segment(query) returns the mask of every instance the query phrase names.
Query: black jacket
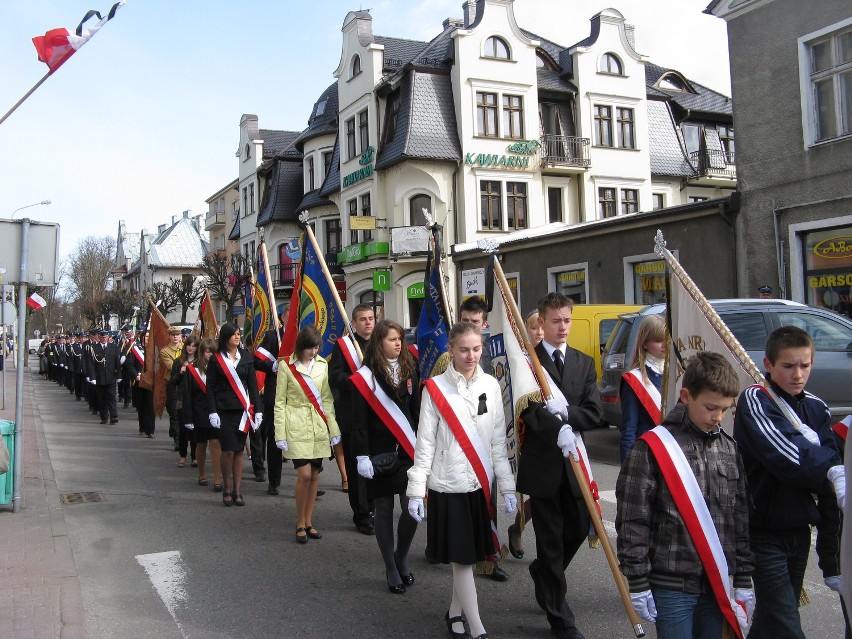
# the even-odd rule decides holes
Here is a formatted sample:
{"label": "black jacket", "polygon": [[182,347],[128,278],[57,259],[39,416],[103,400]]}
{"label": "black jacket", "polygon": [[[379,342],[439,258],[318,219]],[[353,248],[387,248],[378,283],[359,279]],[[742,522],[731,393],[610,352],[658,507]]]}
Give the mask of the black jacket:
{"label": "black jacket", "polygon": [[[207,397],[209,413],[217,413],[221,410],[243,410],[240,398],[236,395],[225,373],[219,365],[217,354],[214,354],[208,362],[207,371]],[[253,357],[247,350],[239,348],[240,359],[236,367],[237,375],[248,392],[250,404],[254,405],[259,413],[260,401],[253,361]]]}
{"label": "black jacket", "polygon": [[[254,360],[254,368],[266,374],[263,394],[264,412],[271,414],[275,402],[277,383],[277,374],[272,369],[273,363],[261,357],[255,351]],[[260,347],[277,357],[280,347],[280,340],[278,332],[275,328],[266,332],[262,341]]]}
{"label": "black jacket", "polygon": [[[329,384],[334,397],[334,405],[339,427],[342,433],[348,433],[351,429],[351,414],[353,397],[352,393],[356,392],[349,382],[349,378],[352,373],[345,359],[340,344],[336,342],[329,360]],[[367,340],[362,338],[356,333],[352,333],[360,348],[362,355],[366,347]]]}
{"label": "black jacket", "polygon": [[206,391],[201,389],[193,374],[190,372],[188,367],[187,371],[182,376],[182,381],[180,387],[183,399],[183,417],[184,423],[189,423],[194,424],[195,428],[210,428],[209,420],[208,403]]}
{"label": "black jacket", "polygon": [[114,383],[121,377],[118,351],[114,343],[108,343],[104,345],[93,345],[91,348],[91,356],[89,360],[88,377],[93,380],[99,385],[105,385]]}

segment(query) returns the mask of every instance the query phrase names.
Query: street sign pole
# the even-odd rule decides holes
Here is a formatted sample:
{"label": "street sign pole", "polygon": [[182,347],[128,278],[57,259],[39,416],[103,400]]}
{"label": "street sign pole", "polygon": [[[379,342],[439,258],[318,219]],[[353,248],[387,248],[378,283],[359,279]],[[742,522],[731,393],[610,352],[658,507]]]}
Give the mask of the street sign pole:
{"label": "street sign pole", "polygon": [[19,512],[21,505],[21,492],[23,445],[22,437],[23,425],[23,400],[24,360],[27,347],[26,314],[26,304],[28,273],[30,219],[25,218],[21,220],[21,260],[18,293],[18,329],[17,333],[18,343],[16,381],[15,427],[14,439],[15,445],[13,507],[13,513]]}

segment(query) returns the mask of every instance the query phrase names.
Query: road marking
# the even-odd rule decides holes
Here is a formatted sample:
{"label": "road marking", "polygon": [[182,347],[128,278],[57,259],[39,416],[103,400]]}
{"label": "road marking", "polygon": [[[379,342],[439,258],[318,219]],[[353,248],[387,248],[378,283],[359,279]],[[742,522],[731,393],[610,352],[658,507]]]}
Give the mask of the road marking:
{"label": "road marking", "polygon": [[138,555],[134,558],[145,570],[156,592],[163,602],[181,633],[183,637],[187,636],[177,619],[176,612],[178,606],[184,604],[187,598],[186,583],[186,572],[182,564],[181,556],[179,551],[167,551],[165,552]]}

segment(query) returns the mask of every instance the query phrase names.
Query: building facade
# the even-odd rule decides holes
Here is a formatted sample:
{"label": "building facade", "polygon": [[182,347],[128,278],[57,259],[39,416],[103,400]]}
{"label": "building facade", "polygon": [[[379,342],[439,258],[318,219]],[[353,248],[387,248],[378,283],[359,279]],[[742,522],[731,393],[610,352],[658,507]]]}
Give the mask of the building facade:
{"label": "building facade", "polygon": [[[205,220],[205,229],[209,235],[209,253],[228,258],[234,253],[240,251],[239,241],[229,239],[230,232],[239,219],[240,209],[239,180],[235,179],[207,199],[208,210]],[[226,305],[221,301],[213,299],[217,321],[220,325],[234,319],[226,317]]]}

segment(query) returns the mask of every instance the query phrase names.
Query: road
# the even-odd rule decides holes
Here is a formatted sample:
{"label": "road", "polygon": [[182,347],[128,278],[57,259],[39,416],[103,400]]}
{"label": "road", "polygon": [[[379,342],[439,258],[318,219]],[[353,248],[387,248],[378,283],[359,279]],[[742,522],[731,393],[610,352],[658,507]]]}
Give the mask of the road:
{"label": "road", "polygon": [[[411,567],[417,581],[405,595],[392,595],[386,590],[383,567],[374,538],[358,534],[351,525],[348,505],[335,464],[326,462],[320,485],[328,493],[318,501],[314,521],[324,538],[301,546],[294,539],[293,469],[285,465],[281,496],[266,496],[264,484],[255,483],[247,461],[244,476],[245,508],[222,508],[220,496],[209,487],[198,487],[196,468],[179,468],[164,421],[158,421],[156,439],[139,439],[134,411],[119,408],[120,422],[113,426],[103,425],[65,390],[36,376],[33,385],[59,493],[97,493],[103,500],[62,505],[81,585],[88,637],[237,638],[399,637],[426,638],[446,636],[443,618],[452,591],[449,567],[429,565],[424,559],[425,525],[420,526],[413,546]],[[507,558],[505,567],[512,577],[505,584],[477,577],[481,616],[491,638],[549,638],[545,617],[536,606],[526,565],[535,557],[532,527],[524,534],[525,559]],[[589,639],[633,636],[602,551],[582,549],[568,571],[569,597],[581,630]],[[839,599],[824,586],[813,555],[805,582],[813,603],[801,611],[808,637],[843,637]],[[613,522],[616,466],[596,462],[592,468],[602,491],[604,520]],[[500,530],[503,535],[510,519],[501,513]],[[656,637],[652,626],[646,626],[648,637]]]}

